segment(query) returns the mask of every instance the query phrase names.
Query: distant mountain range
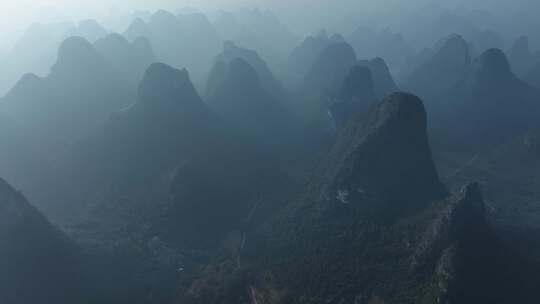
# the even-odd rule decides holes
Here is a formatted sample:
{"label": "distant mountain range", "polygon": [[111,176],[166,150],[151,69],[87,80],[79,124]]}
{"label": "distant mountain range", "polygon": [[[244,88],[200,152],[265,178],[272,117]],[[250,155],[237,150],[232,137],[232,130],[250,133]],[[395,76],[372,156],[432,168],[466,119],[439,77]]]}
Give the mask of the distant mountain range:
{"label": "distant mountain range", "polygon": [[[534,37],[521,36],[506,48],[501,37],[508,35],[477,24],[461,13],[427,8],[425,12],[441,12],[428,23],[421,12],[407,29],[426,37],[415,37],[380,26],[381,20],[369,27],[357,20],[346,35],[323,30],[300,40],[272,12],[260,10],[221,11],[209,16],[190,10],[133,13],[127,30],[113,34],[91,19],[77,24],[33,25],[13,50],[0,59],[0,91],[7,90],[0,102],[0,304],[66,303],[211,304],[353,303],[358,304],[399,303],[484,304],[537,303],[536,292],[540,287],[540,210],[538,188],[539,172],[540,58],[534,48]],[[429,41],[445,36],[428,49],[410,41]],[[485,21],[487,17],[478,12],[470,15]]]}

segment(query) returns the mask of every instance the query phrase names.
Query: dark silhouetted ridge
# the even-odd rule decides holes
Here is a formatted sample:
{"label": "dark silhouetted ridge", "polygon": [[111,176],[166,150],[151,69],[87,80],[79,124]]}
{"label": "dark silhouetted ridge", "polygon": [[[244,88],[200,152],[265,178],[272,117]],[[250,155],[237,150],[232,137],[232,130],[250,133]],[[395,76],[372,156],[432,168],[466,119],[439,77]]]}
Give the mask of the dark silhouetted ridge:
{"label": "dark silhouetted ridge", "polygon": [[76,302],[84,298],[82,291],[81,270],[77,261],[75,248],[60,231],[55,228],[33,207],[26,200],[21,193],[12,188],[8,183],[0,178],[0,269],[0,302],[8,304],[21,304],[41,302],[45,299],[55,303],[66,304]]}

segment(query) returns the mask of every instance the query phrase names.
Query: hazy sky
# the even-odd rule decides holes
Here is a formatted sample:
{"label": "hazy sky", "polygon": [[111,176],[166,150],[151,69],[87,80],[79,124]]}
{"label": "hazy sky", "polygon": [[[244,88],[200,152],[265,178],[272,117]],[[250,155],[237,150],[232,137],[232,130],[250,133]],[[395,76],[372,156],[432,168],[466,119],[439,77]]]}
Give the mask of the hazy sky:
{"label": "hazy sky", "polygon": [[[317,30],[311,28],[313,23],[322,26],[329,26],[333,17],[334,21],[341,18],[351,21],[359,20],[376,12],[393,12],[397,18],[406,12],[428,4],[453,7],[465,7],[469,9],[479,8],[501,12],[505,17],[512,18],[515,11],[534,12],[540,9],[540,0],[0,0],[0,44],[7,44],[18,35],[33,22],[47,22],[63,20],[69,20],[73,21],[89,18],[94,18],[100,21],[111,15],[120,16],[135,10],[176,9],[184,7],[191,7],[203,10],[210,9],[233,9],[247,6],[252,7],[269,8],[276,12],[287,23],[293,26],[293,30]],[[303,25],[306,28],[297,29]]]}
{"label": "hazy sky", "polygon": [[465,4],[470,7],[498,8],[502,7],[511,8],[518,8],[524,5],[516,5],[516,3],[535,3],[539,0],[412,0],[0,0],[0,26],[11,25],[23,26],[34,20],[45,20],[63,17],[73,17],[77,18],[101,16],[106,15],[113,11],[126,11],[139,9],[176,8],[187,6],[199,8],[231,8],[241,6],[265,6],[275,10],[284,11],[312,10],[317,9],[321,12],[330,12],[338,10],[346,11],[351,9],[366,11],[386,10],[410,7],[432,3],[443,5],[458,5]]}
{"label": "hazy sky", "polygon": [[[242,6],[267,6],[273,9],[282,11],[300,9],[309,9],[317,8],[324,12],[327,8],[333,9],[348,8],[361,9],[367,11],[395,8],[396,5],[403,6],[412,6],[412,3],[418,4],[433,3],[467,3],[471,6],[475,3],[489,4],[515,2],[507,0],[448,0],[444,1],[440,0],[0,0],[0,25],[13,25],[22,26],[33,20],[46,20],[69,16],[79,18],[107,14],[114,10],[125,11],[139,9],[174,8],[189,6],[199,8],[228,8]],[[524,2],[533,0],[520,0]]]}
{"label": "hazy sky", "polygon": [[[346,11],[345,7],[353,7],[367,11],[391,2],[400,3],[406,0],[0,0],[0,38],[6,39],[10,33],[19,33],[35,21],[45,23],[54,21],[69,20],[73,21],[88,18],[94,18],[99,19],[112,14],[116,15],[136,10],[176,9],[184,7],[191,7],[204,10],[211,9],[232,9],[240,7],[265,7],[269,8],[290,19],[295,19],[298,11],[305,11],[315,18],[323,18],[329,11],[338,14],[340,10]],[[430,0],[413,0],[417,1],[432,1]]]}

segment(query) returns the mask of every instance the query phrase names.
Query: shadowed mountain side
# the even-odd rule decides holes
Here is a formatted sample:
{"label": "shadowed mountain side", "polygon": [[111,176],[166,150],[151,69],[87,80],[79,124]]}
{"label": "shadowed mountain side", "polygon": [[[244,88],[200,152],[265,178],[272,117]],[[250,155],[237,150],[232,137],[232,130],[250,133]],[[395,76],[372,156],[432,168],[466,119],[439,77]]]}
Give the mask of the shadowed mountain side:
{"label": "shadowed mountain side", "polygon": [[[397,92],[373,107],[367,116],[357,115],[344,130],[321,172],[315,175],[300,199],[292,203],[255,232],[247,233],[243,264],[223,261],[204,270],[199,278],[180,295],[184,303],[236,303],[240,301],[254,301],[258,303],[303,303],[338,302],[375,303],[380,302],[403,303],[476,303],[509,302],[516,298],[526,303],[532,303],[537,285],[538,267],[523,260],[500,244],[493,235],[485,219],[485,208],[480,190],[476,184],[467,185],[458,195],[450,196],[440,181],[432,160],[426,133],[426,115],[422,103],[417,97]],[[506,282],[508,276],[527,278],[522,282]]]}
{"label": "shadowed mountain side", "polygon": [[34,23],[29,26],[15,43],[10,51],[0,58],[0,64],[3,68],[0,72],[0,96],[4,96],[20,79],[25,74],[30,73],[42,76],[47,75],[57,59],[57,51],[59,47],[66,38],[73,36],[79,36],[84,38],[89,41],[93,42],[99,38],[103,37],[108,33],[95,20],[84,20],[78,24],[74,24],[70,22],[59,22]]}
{"label": "shadowed mountain side", "polygon": [[302,43],[294,48],[289,57],[289,63],[291,71],[299,77],[303,77],[315,63],[322,51],[332,44],[346,41],[341,35],[335,34],[330,37],[324,29],[315,35],[306,37]]}
{"label": "shadowed mountain side", "polygon": [[332,117],[336,126],[341,127],[345,126],[351,117],[360,112],[366,111],[376,99],[374,89],[374,83],[372,74],[369,68],[360,66],[356,66],[351,69],[349,73],[344,79],[343,84],[336,101],[331,108]]}
{"label": "shadowed mountain side", "polygon": [[254,68],[244,59],[237,58],[227,62],[217,61],[208,79],[207,90],[208,103],[212,109],[233,126],[237,126],[237,132],[245,135],[266,149],[273,150],[286,143],[292,132],[292,118],[286,106],[265,88],[264,84]]}
{"label": "shadowed mountain side", "polygon": [[540,63],[533,65],[529,71],[525,74],[524,79],[526,82],[533,86],[537,88],[540,88]]}
{"label": "shadowed mountain side", "polygon": [[[237,134],[234,127],[223,121],[207,107],[195,90],[186,70],[177,70],[163,64],[153,64],[146,72],[139,89],[139,99],[133,106],[115,115],[102,130],[77,146],[69,160],[64,166],[62,182],[55,186],[59,189],[68,189],[59,201],[75,201],[79,203],[68,207],[84,219],[91,215],[104,227],[118,228],[138,224],[130,229],[143,229],[142,238],[158,236],[174,246],[185,250],[195,248],[216,246],[220,239],[238,225],[258,199],[266,201],[261,207],[270,214],[281,202],[277,198],[291,193],[289,178],[281,172],[269,153],[246,144],[243,136]],[[200,232],[206,237],[198,237],[191,233],[204,223]]]}
{"label": "shadowed mountain side", "polygon": [[[286,57],[293,45],[300,41],[283,22],[278,17],[275,13],[267,9],[251,9],[247,8],[233,11],[234,12],[220,11],[212,22],[213,25],[220,35],[223,40],[235,41],[239,45],[257,52],[272,68],[273,72],[279,73],[285,69]],[[252,65],[254,63],[247,61]]]}
{"label": "shadowed mountain side", "polygon": [[260,58],[257,52],[245,48],[239,47],[232,41],[225,41],[223,51],[214,58],[215,65],[220,62],[226,63],[230,63],[234,60],[240,58],[249,64],[255,71],[260,82],[260,86],[275,98],[282,100],[285,96],[285,91],[281,83],[276,78],[271,71],[264,60]]}
{"label": "shadowed mountain side", "polygon": [[43,302],[65,304],[76,302],[84,298],[81,267],[78,257],[79,251],[62,233],[51,225],[34,207],[30,206],[23,196],[0,178],[0,270],[0,302],[7,304],[22,304]]}
{"label": "shadowed mountain side", "polygon": [[490,49],[477,58],[473,63],[469,72],[462,82],[450,92],[446,98],[440,113],[441,120],[437,123],[445,124],[448,131],[447,134],[453,147],[458,149],[462,147],[467,150],[484,149],[503,143],[525,132],[531,128],[538,125],[538,118],[540,114],[540,90],[534,88],[517,78],[511,71],[510,66],[504,54],[499,49]]}
{"label": "shadowed mountain side", "polygon": [[[359,189],[366,193],[381,197],[376,197],[394,212],[402,208],[406,209],[413,208],[415,204],[428,203],[433,200],[444,196],[446,192],[440,182],[432,160],[426,133],[426,115],[422,102],[415,96],[402,93],[395,93],[386,98],[382,103],[372,106],[368,113],[360,114],[353,118],[339,136],[335,146],[328,159],[328,169],[325,175],[325,186],[318,188],[327,193],[323,195],[331,198],[344,191],[356,196]],[[398,205],[392,205],[397,201],[408,202]],[[377,210],[386,209],[382,206],[376,206]],[[418,196],[425,195],[422,199]]]}
{"label": "shadowed mountain side", "polygon": [[524,36],[520,36],[516,40],[508,51],[507,50],[508,60],[511,65],[513,73],[520,77],[525,77],[531,69],[534,66],[540,63],[540,58],[537,56],[530,50],[528,37]]}
{"label": "shadowed mountain side", "polygon": [[104,28],[96,21],[91,19],[87,19],[80,22],[73,28],[65,33],[66,37],[75,36],[83,37],[90,42],[93,43],[99,39],[105,37],[109,32]]}
{"label": "shadowed mountain side", "polygon": [[65,40],[58,52],[58,59],[48,76],[41,78],[34,75],[26,75],[17,84],[0,102],[1,110],[25,127],[33,130],[38,135],[48,136],[57,140],[70,143],[87,135],[98,126],[102,125],[112,112],[118,110],[127,105],[128,93],[119,76],[114,70],[110,63],[94,49],[92,45],[82,38],[73,37]]}
{"label": "shadowed mountain side", "polygon": [[376,58],[369,60],[360,60],[355,65],[368,67],[371,72],[373,78],[374,90],[377,98],[381,99],[398,90],[397,86],[393,78],[385,61],[381,58]]}
{"label": "shadowed mountain side", "polygon": [[400,86],[404,89],[408,90],[417,94],[426,101],[428,109],[437,108],[440,98],[445,96],[452,89],[461,82],[469,70],[471,62],[471,58],[468,44],[460,35],[452,35],[440,41],[430,50],[420,64]]}
{"label": "shadowed mountain side", "polygon": [[[239,150],[229,149],[218,154],[204,157],[199,157],[180,166],[176,169],[171,188],[173,196],[173,203],[156,218],[151,220],[163,238],[181,248],[194,248],[199,249],[214,248],[218,245],[226,246],[227,238],[233,237],[252,226],[256,226],[258,222],[262,222],[274,214],[286,203],[288,198],[296,191],[290,178],[275,167],[276,163],[269,159],[265,159],[245,149]],[[252,218],[246,219],[252,214]]]}
{"label": "shadowed mountain side", "polygon": [[134,20],[124,34],[130,41],[140,37],[145,37],[150,41],[155,53],[155,56],[158,61],[163,62],[176,68],[187,68],[196,82],[201,81],[211,66],[212,57],[218,52],[220,46],[221,40],[216,30],[204,15],[195,13],[183,14],[175,15],[167,11],[159,10],[152,15],[148,22],[138,19]]}
{"label": "shadowed mountain side", "polygon": [[148,39],[142,37],[138,37],[130,43],[122,36],[118,34],[111,34],[98,40],[94,44],[95,48],[111,65],[123,80],[127,82],[127,86],[134,99],[136,96],[137,88],[147,68],[155,61],[153,49]]}
{"label": "shadowed mountain side", "polygon": [[379,31],[374,30],[368,27],[359,27],[349,35],[346,38],[355,49],[359,58],[363,58],[382,57],[391,67],[393,71],[398,71],[404,67],[413,55],[413,48],[405,39],[401,33],[396,33],[389,29],[386,29]]}
{"label": "shadowed mountain side", "polygon": [[148,40],[152,39],[150,30],[146,23],[143,19],[139,18],[135,18],[130,24],[126,30],[123,34],[128,40],[132,41],[140,37],[144,37],[148,39]]}
{"label": "shadowed mountain side", "polygon": [[485,198],[493,219],[500,231],[501,235],[511,243],[514,248],[518,248],[526,255],[538,260],[540,252],[540,244],[538,236],[540,232],[539,217],[540,219],[540,207],[538,203],[540,195],[538,191],[540,183],[540,130],[532,130],[523,135],[518,137],[505,144],[498,146],[483,153],[469,157],[449,170],[444,167],[447,183],[453,187],[462,183],[466,180],[475,179],[481,181],[485,192]]}
{"label": "shadowed mountain side", "polygon": [[[108,60],[103,57],[92,45],[82,38],[74,37],[65,40],[58,51],[58,59],[51,71],[45,78],[30,74],[25,75],[9,93],[0,100],[0,115],[10,122],[11,128],[2,131],[11,133],[6,135],[9,141],[3,148],[1,167],[6,176],[15,186],[25,189],[27,196],[41,208],[47,208],[46,203],[38,195],[51,179],[55,167],[64,161],[72,145],[93,133],[105,123],[113,112],[125,107],[131,100],[127,82]],[[50,216],[49,210],[42,209]]]}
{"label": "shadowed mountain side", "polygon": [[307,91],[316,91],[326,95],[334,95],[339,88],[343,80],[350,69],[355,63],[357,59],[354,49],[347,42],[339,42],[330,45],[323,50],[304,78],[304,86]]}
{"label": "shadowed mountain side", "polygon": [[[91,187],[85,191],[101,196],[97,201],[101,204],[114,199],[113,193],[120,195],[130,194],[135,198],[138,192],[132,190],[151,191],[152,187],[141,189],[137,185],[150,182],[163,183],[174,167],[182,162],[222,142],[218,132],[217,118],[205,105],[193,87],[186,70],[177,70],[163,64],[153,64],[148,69],[139,87],[139,97],[134,105],[116,114],[99,130],[86,140],[78,144],[68,160],[75,163],[64,166],[68,177],[67,182],[78,176],[82,179],[74,186]],[[73,193],[80,196],[84,190],[80,189]],[[141,193],[139,199],[145,200]]]}

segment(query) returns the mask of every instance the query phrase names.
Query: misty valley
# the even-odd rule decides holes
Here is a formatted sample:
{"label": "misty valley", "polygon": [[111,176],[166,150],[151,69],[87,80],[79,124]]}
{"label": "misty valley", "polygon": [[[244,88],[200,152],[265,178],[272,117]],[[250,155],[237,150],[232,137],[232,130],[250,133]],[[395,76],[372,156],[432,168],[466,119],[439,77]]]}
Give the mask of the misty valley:
{"label": "misty valley", "polygon": [[487,304],[540,303],[540,44],[540,30],[524,19],[511,28],[486,11],[428,6],[401,18],[410,25],[399,27],[382,17],[376,23],[364,18],[345,19],[348,27],[338,29],[322,20],[308,31],[293,30],[281,15],[269,9],[248,8],[212,11],[190,9],[135,11],[125,16],[127,26],[106,26],[97,18],[68,22],[32,23],[0,58],[0,304]]}

